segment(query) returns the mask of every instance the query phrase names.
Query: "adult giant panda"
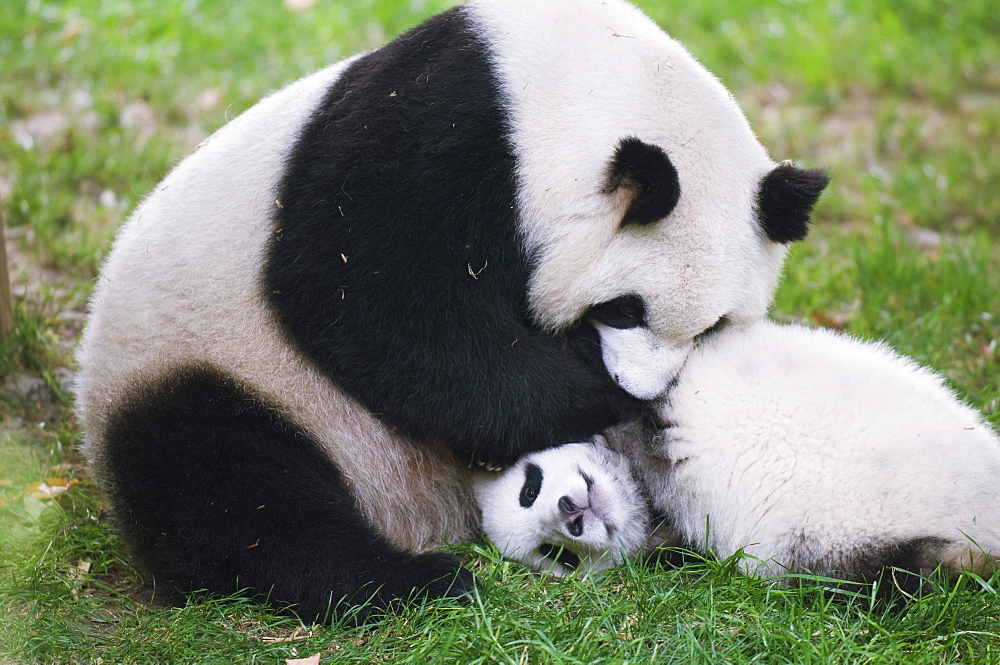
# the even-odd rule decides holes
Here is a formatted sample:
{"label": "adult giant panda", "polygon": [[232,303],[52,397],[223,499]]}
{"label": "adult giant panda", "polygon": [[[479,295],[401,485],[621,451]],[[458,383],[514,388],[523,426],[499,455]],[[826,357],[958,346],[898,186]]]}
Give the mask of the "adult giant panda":
{"label": "adult giant panda", "polygon": [[[886,347],[829,331],[760,321],[748,326],[732,327],[702,339],[656,414],[659,425],[636,423],[614,428],[591,445],[570,444],[530,454],[499,475],[477,479],[475,486],[486,534],[506,556],[554,574],[601,570],[643,550],[646,544],[635,535],[636,520],[649,519],[641,495],[665,522],[652,532],[655,540],[727,557],[744,550],[740,565],[748,573],[788,580],[788,575],[807,572],[858,582],[872,582],[890,568],[927,575],[941,564],[949,573],[972,570],[989,574],[1000,569],[1000,439],[976,411],[961,403],[938,376]],[[921,585],[921,576],[894,572],[894,584],[913,592]]]}
{"label": "adult giant panda", "polygon": [[827,182],[821,173],[772,162],[724,87],[638,10],[619,0],[473,0],[427,21],[385,46],[315,73],[268,97],[206,140],[162,181],[122,228],[97,283],[79,353],[78,405],[88,458],[138,562],[166,589],[251,590],[311,618],[369,600],[377,608],[422,589],[430,596],[464,592],[473,581],[454,558],[425,550],[474,537],[480,528],[466,470],[471,460],[495,469],[535,450],[587,437],[634,414],[669,383],[693,342],[706,329],[763,316],[779,276],[787,243],[805,236],[809,211]]}

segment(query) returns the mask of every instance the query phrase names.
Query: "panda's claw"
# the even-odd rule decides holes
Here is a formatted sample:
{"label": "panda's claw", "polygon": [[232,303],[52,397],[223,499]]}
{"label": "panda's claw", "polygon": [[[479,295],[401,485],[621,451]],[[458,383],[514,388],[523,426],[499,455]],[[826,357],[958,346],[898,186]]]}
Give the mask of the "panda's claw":
{"label": "panda's claw", "polygon": [[461,454],[467,456],[469,468],[474,468],[491,473],[498,473],[506,469],[510,465],[505,463],[497,461],[495,459],[483,456],[482,453],[474,451],[466,448]]}
{"label": "panda's claw", "polygon": [[491,473],[499,473],[506,468],[502,465],[478,458],[474,458],[474,463],[477,467]]}

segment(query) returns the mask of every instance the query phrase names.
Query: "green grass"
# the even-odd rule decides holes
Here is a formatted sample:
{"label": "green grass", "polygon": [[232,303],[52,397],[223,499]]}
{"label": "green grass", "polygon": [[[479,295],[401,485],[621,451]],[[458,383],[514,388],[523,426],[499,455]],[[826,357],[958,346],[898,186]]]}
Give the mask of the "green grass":
{"label": "green grass", "polygon": [[[708,663],[991,663],[1000,661],[1000,600],[988,581],[970,577],[895,610],[872,603],[870,588],[831,598],[818,580],[794,589],[769,587],[735,574],[735,561],[705,561],[674,570],[632,565],[594,581],[546,579],[503,560],[482,543],[456,548],[482,581],[483,592],[467,605],[437,601],[358,627],[304,627],[240,599],[192,598],[185,608],[164,608],[151,598],[113,531],[101,518],[106,502],[87,479],[74,445],[80,435],[58,383],[81,325],[83,305],[115,230],[134,205],[193,145],[271,90],[354,51],[370,48],[450,4],[445,0],[326,0],[303,12],[290,12],[277,0],[224,3],[213,0],[26,0],[0,3],[0,211],[7,226],[18,327],[0,350],[0,617],[0,663],[280,662],[321,652],[323,662],[649,662]],[[879,339],[943,372],[956,390],[1000,428],[1000,158],[1000,16],[991,0],[840,0],[836,2],[729,0],[713,3],[646,2],[643,7],[729,85],[773,156],[829,168],[834,181],[820,204],[810,238],[792,249],[774,317],[836,327]],[[30,487],[47,478],[81,480],[53,500],[32,497]],[[2,382],[12,377],[39,379],[58,391],[23,394]]]}

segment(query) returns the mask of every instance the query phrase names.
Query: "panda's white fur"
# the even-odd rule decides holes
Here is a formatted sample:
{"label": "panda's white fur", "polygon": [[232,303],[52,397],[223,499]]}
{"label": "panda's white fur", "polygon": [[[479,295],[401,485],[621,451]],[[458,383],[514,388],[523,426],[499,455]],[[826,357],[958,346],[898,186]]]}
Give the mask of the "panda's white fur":
{"label": "panda's white fur", "polygon": [[[530,284],[530,307],[541,325],[558,331],[576,322],[590,306],[632,292],[646,302],[646,326],[636,329],[599,328],[605,364],[623,387],[640,398],[650,399],[663,392],[696,337],[723,316],[736,323],[761,318],[769,305],[785,253],[784,245],[760,242],[761,228],[751,216],[760,181],[774,166],[724,86],[638,10],[621,2],[582,2],[568,12],[564,2],[519,1],[476,5],[487,26],[511,112],[514,143],[520,156],[518,173],[525,186],[519,194],[528,249],[537,265]],[[626,192],[604,193],[607,149],[623,136],[635,136],[663,148],[678,170],[682,195],[667,224],[621,230],[605,221],[623,214]],[[552,39],[554,26],[567,39]],[[541,60],[552,64],[542,69],[533,65]]]}
{"label": "panda's white fur", "polygon": [[[865,342],[837,332],[762,321],[747,327],[732,327],[702,339],[660,409],[662,428],[654,431],[636,424],[611,431],[609,444],[631,461],[632,472],[648,492],[654,513],[664,517],[669,542],[727,557],[742,549],[747,555],[739,561],[745,572],[770,578],[804,571],[851,580],[870,580],[888,566],[925,574],[940,564],[952,573],[965,569],[990,572],[1000,559],[1000,440],[977,412],[960,402],[939,376],[879,343]],[[504,499],[478,491],[486,523],[519,525],[526,537],[508,536],[520,551],[533,551],[560,533],[548,523],[523,524],[526,513],[510,503],[510,485]],[[562,446],[569,454],[546,453],[560,464],[547,467],[546,479],[568,475],[587,447]]]}
{"label": "panda's white fur", "polygon": [[447,451],[411,445],[405,438],[387,429],[290,347],[259,293],[258,282],[266,244],[273,232],[267,211],[281,204],[273,195],[282,172],[283,155],[317,102],[350,61],[320,71],[266,98],[212,135],[159,184],[120,232],[95,288],[86,333],[76,358],[80,367],[76,403],[97,478],[105,477],[100,447],[109,410],[105,407],[121,399],[119,393],[175,364],[201,361],[220,366],[249,384],[324,444],[325,450],[360,496],[358,504],[368,518],[404,548],[419,551],[475,534],[476,524],[463,472]]}
{"label": "panda's white fur", "polygon": [[865,578],[885,564],[925,573],[939,563],[952,571],[980,567],[1000,554],[1000,440],[979,413],[960,402],[939,376],[880,343],[865,342],[829,330],[761,322],[744,329],[723,331],[704,341],[690,359],[660,413],[667,426],[645,451],[649,465],[636,464],[649,484],[656,509],[663,512],[689,545],[708,548],[725,558],[741,548],[750,556],[741,560],[745,570],[766,576],[801,571]]}
{"label": "panda's white fur", "polygon": [[535,450],[588,437],[635,414],[670,381],[697,336],[718,322],[745,322],[765,314],[788,244],[805,235],[809,211],[827,182],[824,174],[772,163],[723,86],[640,12],[620,0],[475,0],[432,19],[382,48],[315,73],[268,97],[203,142],[142,202],[120,232],[96,285],[78,358],[77,406],[94,475],[110,496],[119,526],[141,563],[165,586],[232,592],[245,587],[314,617],[372,594],[378,606],[422,588],[445,594],[458,566],[451,557],[411,554],[476,536],[480,521],[470,487],[468,463],[505,464]]}
{"label": "panda's white fur", "polygon": [[483,531],[504,556],[539,570],[562,576],[577,572],[594,572],[617,565],[646,542],[649,517],[645,503],[629,472],[628,460],[603,445],[588,443],[564,445],[528,455],[497,476],[478,475],[475,484],[475,496],[483,511]]}

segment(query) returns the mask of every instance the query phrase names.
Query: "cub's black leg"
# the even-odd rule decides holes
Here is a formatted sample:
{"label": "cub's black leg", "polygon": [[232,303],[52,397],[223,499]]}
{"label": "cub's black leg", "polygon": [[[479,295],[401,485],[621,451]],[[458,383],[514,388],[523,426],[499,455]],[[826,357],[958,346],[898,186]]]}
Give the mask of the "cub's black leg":
{"label": "cub's black leg", "polygon": [[155,386],[141,390],[111,418],[101,464],[118,525],[138,561],[161,586],[182,591],[205,590],[225,595],[244,590],[279,607],[289,607],[304,619],[324,620],[370,600],[360,615],[415,596],[461,595],[472,588],[475,580],[453,557],[438,553],[412,555],[393,546],[366,522],[339,472],[310,437],[233,380],[207,368],[185,368]]}

